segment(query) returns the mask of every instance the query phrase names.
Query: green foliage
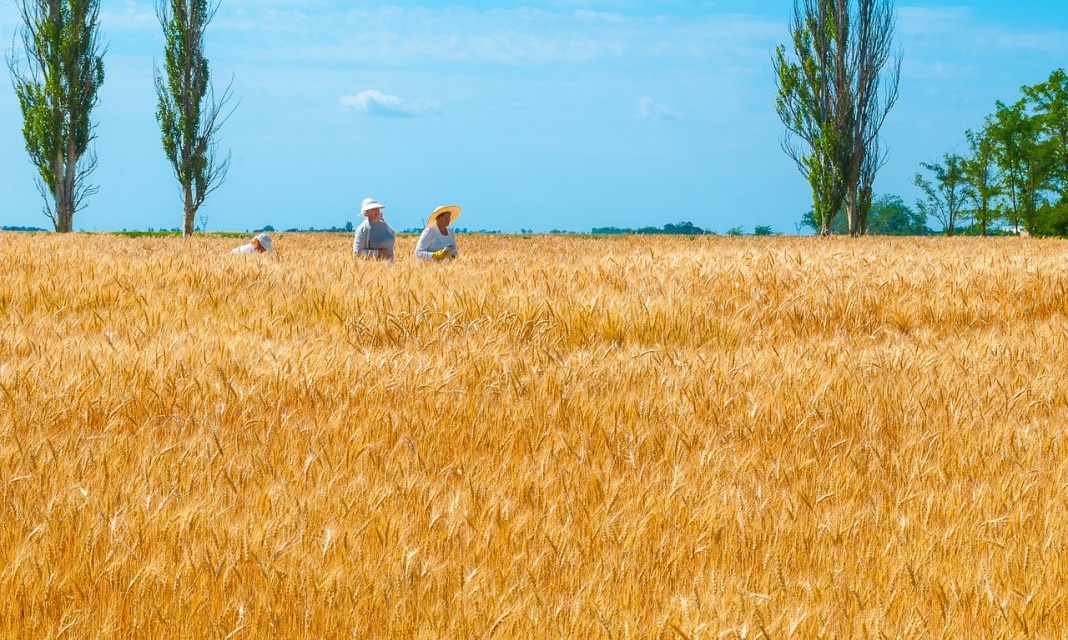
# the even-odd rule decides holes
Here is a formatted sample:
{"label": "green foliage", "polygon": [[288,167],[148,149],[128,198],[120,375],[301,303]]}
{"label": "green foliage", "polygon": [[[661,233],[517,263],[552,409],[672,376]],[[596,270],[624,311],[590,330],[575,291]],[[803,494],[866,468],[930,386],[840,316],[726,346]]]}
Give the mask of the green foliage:
{"label": "green foliage", "polygon": [[889,61],[895,21],[892,0],[794,0],[794,14],[790,29],[792,59],[783,45],[777,46],[772,58],[777,84],[776,111],[788,131],[782,146],[811,185],[813,201],[813,221],[821,234],[832,233],[836,217],[845,209],[851,233],[862,234],[866,225],[875,175],[882,162],[879,149],[879,132],[887,113],[896,101],[900,66],[899,56],[884,74],[884,68]]}
{"label": "green foliage", "polygon": [[933,175],[934,183],[918,173],[914,176],[914,183],[925,193],[925,200],[917,200],[917,209],[926,217],[933,217],[940,222],[947,236],[953,236],[959,223],[967,219],[967,213],[964,208],[969,189],[965,177],[965,159],[956,154],[948,153],[943,156],[943,163],[921,163],[921,166]]}
{"label": "green foliage", "polygon": [[1007,212],[1010,223],[1018,227],[1022,221],[1024,227],[1033,234],[1037,233],[1038,222],[1037,215],[1045,201],[1043,193],[1050,185],[1051,147],[1040,137],[1040,122],[1030,114],[1025,99],[1006,106],[998,100],[994,117],[988,129],[996,145],[996,158],[1001,169],[1002,191],[1007,197]]}
{"label": "green foliage", "polygon": [[[874,199],[868,217],[866,231],[866,235],[927,235],[931,232],[927,225],[926,214],[915,211],[906,205],[901,197],[890,194],[885,194]],[[850,233],[847,221],[844,216],[836,216],[830,230],[830,235],[844,235]],[[812,209],[802,216],[801,226],[817,231],[819,230]]]}
{"label": "green foliage", "polygon": [[[829,49],[833,46],[833,32],[805,22],[798,16],[791,34],[796,62],[788,59],[785,46],[777,46],[774,56],[775,71],[778,83],[776,110],[789,133],[801,141],[801,148],[784,143],[785,148],[809,183],[812,190],[814,220],[820,233],[828,233],[844,199],[844,194],[839,187],[844,178],[842,168],[837,162],[843,138],[836,129],[834,107],[830,89],[835,72]],[[821,26],[833,26],[828,21]]]}
{"label": "green foliage", "polygon": [[849,233],[848,222],[844,216],[838,215],[834,216],[830,224],[829,228],[824,228],[821,221],[817,220],[814,209],[811,209],[802,216],[801,227],[810,229],[816,233],[824,235],[840,235]]}
{"label": "green foliage", "polygon": [[1049,154],[1048,165],[1050,172],[1050,187],[1058,191],[1061,199],[1068,199],[1068,76],[1063,69],[1054,70],[1046,82],[1021,88],[1025,99],[1030,106],[1047,145]]}
{"label": "green foliage", "polygon": [[[712,233],[694,225],[690,222],[682,222],[675,224],[669,223],[659,227],[644,227],[637,229],[610,227],[600,227],[591,229],[591,233],[595,235],[645,234],[648,235],[656,235],[660,234],[671,235],[704,235]],[[521,233],[529,233],[529,230],[521,230]]]}
{"label": "green foliage", "polygon": [[72,231],[74,213],[83,207],[85,199],[97,190],[84,181],[96,166],[96,157],[90,150],[95,127],[90,114],[98,102],[98,92],[104,81],[103,48],[99,43],[99,0],[17,0],[22,22],[19,33],[27,59],[25,67],[19,59],[9,60],[9,67],[23,119],[23,135],[30,160],[38,170],[39,188],[45,201],[45,213],[53,222],[57,232]]}
{"label": "green foliage", "polygon": [[757,225],[754,229],[754,236],[769,236],[773,235],[773,228],[769,225]]}
{"label": "green foliage", "polygon": [[868,235],[927,235],[931,232],[928,227],[926,214],[922,211],[915,211],[908,207],[900,197],[892,194],[886,194],[874,200],[869,216],[867,231]]}
{"label": "green foliage", "polygon": [[16,226],[6,226],[0,226],[0,231],[17,232],[35,233],[42,232],[46,232],[48,230],[36,227]]}
{"label": "green foliage", "polygon": [[213,17],[215,10],[207,0],[158,0],[157,12],[165,37],[165,75],[156,70],[155,81],[158,101],[156,115],[161,131],[162,146],[181,188],[183,204],[184,236],[193,233],[196,213],[207,197],[225,178],[229,164],[229,155],[220,162],[215,161],[216,139],[219,129],[226,118],[221,111],[232,95],[228,87],[219,101],[215,101],[212,93],[209,61],[204,55],[204,36],[206,27]]}
{"label": "green foliage", "polygon": [[1042,207],[1040,218],[1042,225],[1037,231],[1039,235],[1051,236],[1068,237],[1068,201],[1063,200],[1054,205],[1047,203]]}
{"label": "green foliage", "polygon": [[994,225],[1003,218],[1012,228],[1023,228],[1032,235],[1064,235],[1068,228],[1064,211],[1068,198],[1068,76],[1062,68],[1051,73],[1047,81],[1021,88],[1022,97],[1011,105],[997,100],[994,114],[987,116],[981,129],[965,131],[969,146],[968,156],[961,159],[960,172],[965,202],[971,206],[964,212],[974,220],[979,233],[985,235],[994,232]]}
{"label": "green foliage", "polygon": [[998,175],[995,143],[985,129],[979,132],[965,131],[969,146],[969,156],[963,159],[962,170],[966,197],[971,206],[970,217],[978,228],[981,235],[985,236],[989,234],[992,226],[1000,219],[1001,215],[996,206],[997,199],[1002,193]]}

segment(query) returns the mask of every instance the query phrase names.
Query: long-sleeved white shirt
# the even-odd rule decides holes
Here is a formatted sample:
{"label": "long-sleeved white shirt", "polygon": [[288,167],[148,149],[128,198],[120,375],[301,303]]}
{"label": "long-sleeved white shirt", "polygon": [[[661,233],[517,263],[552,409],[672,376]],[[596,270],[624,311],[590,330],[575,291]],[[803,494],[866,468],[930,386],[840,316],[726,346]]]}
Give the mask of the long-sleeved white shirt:
{"label": "long-sleeved white shirt", "polygon": [[415,257],[423,259],[433,259],[433,252],[452,246],[453,250],[453,257],[458,256],[458,249],[455,231],[449,230],[448,235],[443,235],[436,225],[425,227],[418,240],[415,251]]}

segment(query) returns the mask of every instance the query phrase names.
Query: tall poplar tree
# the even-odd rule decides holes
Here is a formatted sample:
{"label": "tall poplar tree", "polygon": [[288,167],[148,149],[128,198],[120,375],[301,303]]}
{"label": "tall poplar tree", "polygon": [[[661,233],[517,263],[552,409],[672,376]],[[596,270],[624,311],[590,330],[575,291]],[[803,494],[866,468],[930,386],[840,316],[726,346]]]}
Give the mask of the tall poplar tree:
{"label": "tall poplar tree", "polygon": [[892,0],[795,0],[789,54],[786,45],[777,47],[772,59],[778,87],[776,109],[787,130],[782,145],[812,186],[814,213],[822,234],[830,233],[834,219],[843,208],[847,214],[851,235],[862,234],[871,204],[873,178],[884,161],[879,143],[880,130],[890,109],[896,103],[901,58],[891,53],[894,29]]}
{"label": "tall poplar tree", "polygon": [[209,63],[204,54],[204,34],[218,7],[210,5],[208,0],[157,0],[157,14],[165,36],[165,75],[156,70],[155,81],[158,100],[157,117],[161,130],[163,147],[180,184],[183,207],[183,237],[194,233],[196,214],[208,195],[222,184],[228,171],[230,154],[221,160],[217,157],[217,140],[219,131],[229,114],[223,112],[232,95],[229,85],[217,101],[210,81]]}
{"label": "tall poplar tree", "polygon": [[91,113],[98,102],[98,92],[104,81],[103,57],[105,50],[99,39],[99,0],[17,0],[21,23],[17,36],[25,53],[25,60],[17,51],[7,59],[23,118],[23,135],[31,161],[38,170],[38,187],[45,202],[44,212],[52,221],[56,232],[64,233],[72,231],[74,213],[84,207],[86,198],[96,192],[97,188],[85,181],[96,166],[98,160],[89,146],[95,136]]}

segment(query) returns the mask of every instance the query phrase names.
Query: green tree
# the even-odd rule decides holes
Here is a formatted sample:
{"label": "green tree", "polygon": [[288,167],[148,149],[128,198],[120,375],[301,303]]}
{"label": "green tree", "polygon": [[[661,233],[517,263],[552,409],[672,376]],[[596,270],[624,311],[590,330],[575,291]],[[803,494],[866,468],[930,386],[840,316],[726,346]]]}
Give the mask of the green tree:
{"label": "green tree", "polygon": [[965,197],[972,206],[970,216],[980,228],[981,235],[985,236],[989,234],[990,227],[1001,217],[996,205],[997,200],[1002,193],[997,168],[995,142],[987,132],[990,122],[989,117],[985,128],[979,132],[969,130],[965,133],[969,146],[969,155],[964,159],[961,167],[965,188]]}
{"label": "green tree", "polygon": [[1045,202],[1044,192],[1050,188],[1051,145],[1040,138],[1041,128],[1039,121],[1028,112],[1026,100],[1021,100],[1010,106],[998,101],[993,119],[988,129],[996,145],[996,156],[1000,171],[1002,192],[1008,206],[1006,216],[1014,227],[1018,228],[1022,225],[1030,233],[1037,234],[1039,223],[1038,216]]}
{"label": "green tree", "polygon": [[926,235],[930,233],[927,223],[926,215],[921,211],[915,211],[908,207],[900,196],[889,194],[884,194],[873,201],[868,226],[868,235]]}
{"label": "green tree", "polygon": [[1058,191],[1061,201],[1068,201],[1068,76],[1063,69],[1054,70],[1046,82],[1021,88],[1024,96],[1038,122],[1044,138],[1048,143],[1050,155],[1048,166],[1050,173],[1050,186]]}
{"label": "green tree", "polygon": [[953,236],[958,223],[967,218],[967,211],[965,207],[967,200],[968,186],[964,172],[965,159],[956,154],[948,153],[943,156],[943,163],[921,163],[921,166],[933,175],[934,183],[919,173],[915,174],[914,182],[925,194],[925,200],[917,200],[917,209],[926,217],[933,217],[940,222],[946,235]]}
{"label": "green tree", "polygon": [[[890,194],[885,194],[873,199],[865,234],[870,235],[926,235],[930,233],[925,213],[914,211],[906,205],[901,197]],[[830,232],[831,235],[844,235],[850,233],[845,216],[836,216]],[[800,226],[819,231],[813,211],[809,210],[802,217]]]}
{"label": "green tree", "polygon": [[95,125],[91,118],[92,109],[98,104],[98,92],[104,81],[103,56],[106,48],[99,42],[99,0],[17,0],[21,21],[18,34],[26,57],[24,61],[16,51],[7,60],[23,118],[23,135],[31,161],[38,170],[38,188],[45,202],[44,214],[52,220],[56,232],[64,233],[72,231],[74,214],[83,208],[87,197],[96,192],[96,188],[85,181],[98,163],[90,145],[95,137]]}
{"label": "green tree", "polygon": [[825,233],[822,228],[821,222],[817,221],[814,209],[809,209],[803,216],[800,224],[802,228],[808,228],[821,235],[842,235],[849,234],[848,223],[844,216],[840,215],[835,215],[829,229]]}
{"label": "green tree", "polygon": [[228,171],[230,155],[220,161],[216,156],[218,131],[231,112],[223,113],[232,96],[230,85],[216,101],[211,84],[208,59],[204,55],[204,34],[217,9],[204,0],[157,0],[156,11],[165,36],[165,76],[156,69],[155,80],[158,101],[157,118],[161,129],[163,148],[174,169],[175,175],[180,184],[183,207],[183,237],[193,234],[196,214],[208,195],[222,184]]}
{"label": "green tree", "polygon": [[772,59],[777,83],[776,110],[787,131],[781,145],[809,182],[813,193],[813,214],[821,234],[831,233],[834,218],[845,208],[851,234],[862,235],[870,204],[875,174],[884,161],[878,143],[881,126],[896,100],[900,66],[900,55],[889,67],[894,29],[893,6],[891,0],[795,0],[791,32],[792,57],[783,44],[777,47]]}

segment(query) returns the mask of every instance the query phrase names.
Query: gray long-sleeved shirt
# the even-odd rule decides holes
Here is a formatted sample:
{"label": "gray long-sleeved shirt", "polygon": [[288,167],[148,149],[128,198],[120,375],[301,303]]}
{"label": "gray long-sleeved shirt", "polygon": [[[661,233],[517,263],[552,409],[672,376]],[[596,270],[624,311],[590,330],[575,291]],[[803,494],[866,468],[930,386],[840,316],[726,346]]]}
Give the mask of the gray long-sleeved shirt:
{"label": "gray long-sleeved shirt", "polygon": [[374,258],[378,258],[378,249],[388,249],[392,257],[394,249],[396,234],[383,218],[373,223],[366,219],[355,230],[353,249],[355,255]]}

